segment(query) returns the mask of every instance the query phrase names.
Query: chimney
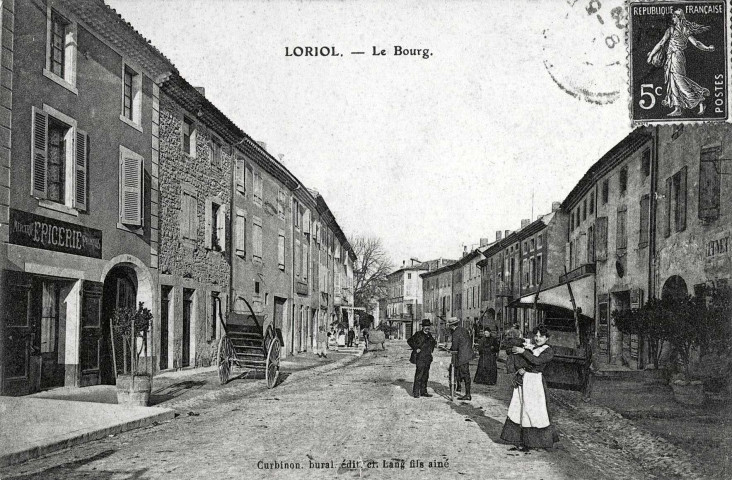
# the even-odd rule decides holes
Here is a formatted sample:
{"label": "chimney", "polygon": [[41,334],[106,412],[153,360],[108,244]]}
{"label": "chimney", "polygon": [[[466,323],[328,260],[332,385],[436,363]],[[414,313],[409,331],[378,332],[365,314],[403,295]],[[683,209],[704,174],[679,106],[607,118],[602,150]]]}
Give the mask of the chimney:
{"label": "chimney", "polygon": [[561,202],[552,202],[552,212],[558,212],[561,207]]}
{"label": "chimney", "polygon": [[261,141],[258,141],[255,143],[259,144],[260,147],[266,151],[267,147],[267,144],[265,142]]}
{"label": "chimney", "polygon": [[480,247],[483,247],[489,244],[490,244],[490,242],[489,238],[480,238]]}
{"label": "chimney", "polygon": [[502,240],[502,231],[498,230],[500,231],[496,231],[496,241],[498,241]]}
{"label": "chimney", "polygon": [[282,164],[284,164],[284,157],[285,155],[280,153],[279,155],[278,153],[279,162]]}
{"label": "chimney", "polygon": [[468,251],[468,247],[469,246],[465,245],[463,247],[463,256],[467,255]]}
{"label": "chimney", "polygon": [[205,97],[205,88],[203,87],[194,87],[201,95]]}
{"label": "chimney", "polygon": [[505,230],[504,234],[504,238],[507,238],[511,233],[511,231],[509,230]]}
{"label": "chimney", "polygon": [[531,223],[531,219],[530,218],[528,219],[522,219],[521,222],[521,229],[525,228],[527,226]]}

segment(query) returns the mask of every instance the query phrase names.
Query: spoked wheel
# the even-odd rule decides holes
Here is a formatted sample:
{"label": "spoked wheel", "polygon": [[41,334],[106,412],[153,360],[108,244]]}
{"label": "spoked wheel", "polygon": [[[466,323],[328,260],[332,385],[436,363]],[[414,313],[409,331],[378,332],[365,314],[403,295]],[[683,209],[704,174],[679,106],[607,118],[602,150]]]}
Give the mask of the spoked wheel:
{"label": "spoked wheel", "polygon": [[449,386],[450,400],[454,402],[454,397],[456,388],[455,375],[455,368],[453,364],[451,363],[449,367]]}
{"label": "spoked wheel", "polygon": [[222,385],[226,384],[230,377],[231,373],[231,365],[234,358],[234,351],[232,342],[228,336],[225,335],[220,338],[217,355],[218,371],[220,383]]}
{"label": "spoked wheel", "polygon": [[266,361],[266,370],[265,374],[268,388],[272,388],[276,385],[279,374],[280,366],[280,352],[281,348],[279,338],[274,338],[269,345]]}

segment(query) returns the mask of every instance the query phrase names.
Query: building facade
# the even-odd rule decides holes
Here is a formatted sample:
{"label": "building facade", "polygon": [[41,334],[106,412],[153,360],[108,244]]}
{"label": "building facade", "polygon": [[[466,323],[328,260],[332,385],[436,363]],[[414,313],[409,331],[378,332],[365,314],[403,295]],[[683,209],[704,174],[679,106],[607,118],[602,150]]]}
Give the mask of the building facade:
{"label": "building facade", "polygon": [[3,315],[0,332],[0,394],[17,395],[57,386],[81,386],[112,382],[115,375],[108,319],[115,306],[135,306],[140,302],[153,311],[157,310],[159,215],[159,177],[157,131],[159,92],[156,79],[176,68],[130,27],[119,22],[117,15],[101,2],[9,2],[2,3],[2,43],[4,62],[0,79],[3,100],[2,191],[0,198],[0,263]]}

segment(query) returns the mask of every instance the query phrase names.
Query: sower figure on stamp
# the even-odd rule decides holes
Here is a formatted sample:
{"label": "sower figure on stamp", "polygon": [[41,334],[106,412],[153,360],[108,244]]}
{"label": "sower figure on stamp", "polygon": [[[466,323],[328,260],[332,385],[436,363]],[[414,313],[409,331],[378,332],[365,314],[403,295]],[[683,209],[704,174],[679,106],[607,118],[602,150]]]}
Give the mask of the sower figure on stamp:
{"label": "sower figure on stamp", "polygon": [[[655,66],[660,66],[664,63],[666,89],[666,95],[661,104],[675,109],[667,116],[681,116],[682,109],[692,109],[699,106],[698,114],[702,115],[705,109],[704,100],[710,93],[709,89],[703,87],[687,77],[685,51],[689,43],[701,51],[710,52],[714,51],[714,45],[705,46],[692,35],[706,32],[710,27],[697,24],[687,20],[683,10],[679,8],[673,11],[673,19],[674,25],[668,28],[662,38],[648,54],[647,62]],[[663,57],[664,52],[666,57],[664,62]]]}
{"label": "sower figure on stamp", "polygon": [[469,363],[473,356],[472,341],[470,334],[467,329],[458,325],[459,321],[455,316],[448,319],[447,324],[452,334],[452,342],[450,350],[457,353],[457,365],[454,365],[456,374],[456,379],[458,386],[461,382],[465,382],[465,395],[458,397],[458,400],[472,400],[471,395],[471,377],[469,367]]}
{"label": "sower figure on stamp", "polygon": [[415,399],[421,396],[429,397],[433,396],[427,392],[427,385],[429,377],[429,370],[433,359],[432,354],[437,342],[431,334],[431,323],[429,319],[422,320],[422,330],[417,332],[407,340],[408,345],[412,348],[412,353],[410,358],[410,362],[416,364],[416,370],[414,380],[412,393]]}

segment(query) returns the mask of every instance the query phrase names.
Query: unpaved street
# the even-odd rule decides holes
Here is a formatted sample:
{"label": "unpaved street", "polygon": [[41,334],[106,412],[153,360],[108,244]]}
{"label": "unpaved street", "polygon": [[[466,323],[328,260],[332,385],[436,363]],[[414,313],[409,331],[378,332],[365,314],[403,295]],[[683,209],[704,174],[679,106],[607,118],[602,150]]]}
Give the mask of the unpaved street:
{"label": "unpaved street", "polygon": [[96,479],[159,478],[255,479],[262,478],[545,478],[671,478],[655,464],[646,470],[633,457],[598,434],[590,424],[575,417],[572,406],[562,401],[551,406],[562,435],[562,442],[556,450],[519,453],[498,441],[510,393],[505,374],[497,387],[476,386],[472,402],[450,402],[446,396],[448,355],[440,352],[432,366],[430,384],[435,397],[415,399],[410,396],[413,367],[408,362],[408,350],[404,342],[387,342],[387,349],[290,375],[276,388],[268,391],[263,385],[237,380],[219,395],[211,394],[174,405],[181,415],[170,422],[84,445],[18,466],[0,470],[0,478],[92,478]]}

